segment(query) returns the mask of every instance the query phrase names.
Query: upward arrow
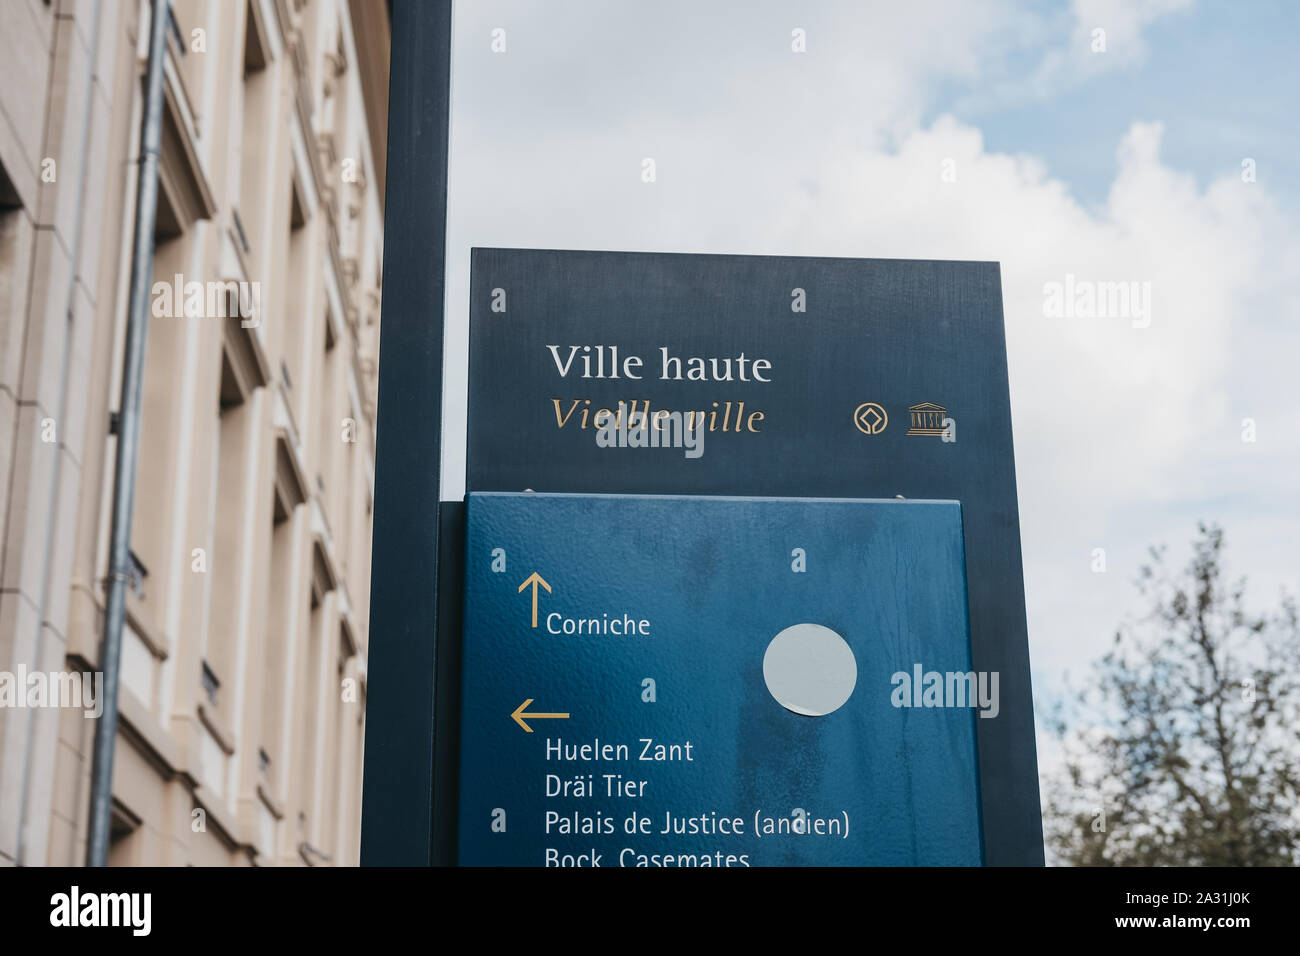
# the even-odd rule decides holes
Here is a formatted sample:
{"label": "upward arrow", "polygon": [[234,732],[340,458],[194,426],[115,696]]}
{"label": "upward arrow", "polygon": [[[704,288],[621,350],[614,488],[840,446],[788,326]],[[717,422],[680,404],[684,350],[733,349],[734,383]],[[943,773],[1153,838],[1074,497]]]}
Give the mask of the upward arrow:
{"label": "upward arrow", "polygon": [[537,628],[538,602],[538,584],[549,593],[553,592],[551,587],[537,572],[533,572],[518,588],[518,592],[522,592],[527,587],[532,586],[531,603],[531,628]]}

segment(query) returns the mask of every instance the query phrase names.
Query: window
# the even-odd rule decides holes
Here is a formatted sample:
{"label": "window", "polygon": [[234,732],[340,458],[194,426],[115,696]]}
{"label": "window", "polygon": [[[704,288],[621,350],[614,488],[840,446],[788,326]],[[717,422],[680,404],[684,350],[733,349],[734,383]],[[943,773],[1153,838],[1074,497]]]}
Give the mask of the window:
{"label": "window", "polygon": [[[246,6],[243,76],[243,122],[239,171],[238,204],[235,220],[244,250],[260,257],[266,254],[260,247],[264,222],[265,158],[267,139],[273,132],[269,127],[271,103],[271,83],[266,68],[268,64],[267,45],[258,4],[249,2]],[[259,268],[254,271],[260,275],[265,271]]]}
{"label": "window", "polygon": [[109,844],[106,864],[111,867],[140,865],[140,847],[139,832],[142,819],[114,798],[110,811]]}
{"label": "window", "polygon": [[272,490],[272,523],[270,531],[270,580],[266,598],[266,614],[260,652],[264,665],[264,685],[266,692],[260,704],[260,734],[259,767],[267,774],[275,758],[283,754],[285,743],[282,739],[285,710],[284,689],[292,687],[290,651],[295,645],[292,630],[301,627],[300,616],[291,612],[296,592],[293,586],[293,523],[290,519],[294,508],[284,497],[280,487]]}
{"label": "window", "polygon": [[14,209],[21,208],[22,203],[12,182],[2,164],[0,164],[0,214]]}
{"label": "window", "polygon": [[208,701],[213,707],[217,707],[220,682],[215,673],[205,659],[201,667],[201,687]]}
{"label": "window", "polygon": [[327,518],[333,528],[340,519],[333,505],[336,498],[330,497],[338,484],[335,461],[338,446],[344,439],[344,424],[339,414],[340,404],[338,397],[340,376],[336,339],[327,308],[322,319],[324,348],[321,358],[321,371],[316,409],[319,418],[315,459]]}
{"label": "window", "polygon": [[[236,676],[236,646],[241,628],[240,614],[241,520],[247,501],[247,456],[253,420],[246,398],[249,391],[248,373],[228,344],[222,350],[218,392],[214,403],[217,420],[213,434],[211,549],[208,565],[210,575],[209,624],[206,641],[204,669],[219,686],[222,679],[231,680]],[[216,695],[209,695],[208,704],[219,713],[222,703]],[[233,724],[232,715],[223,715],[227,725]]]}

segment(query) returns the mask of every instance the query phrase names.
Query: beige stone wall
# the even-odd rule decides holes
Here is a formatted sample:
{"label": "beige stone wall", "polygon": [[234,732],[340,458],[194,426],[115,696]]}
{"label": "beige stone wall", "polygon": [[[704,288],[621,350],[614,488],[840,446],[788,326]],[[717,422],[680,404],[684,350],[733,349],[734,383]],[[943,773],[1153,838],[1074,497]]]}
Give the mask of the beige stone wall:
{"label": "beige stone wall", "polygon": [[[137,567],[128,595],[114,782],[113,865],[354,865],[358,859],[383,212],[381,143],[389,62],[384,0],[175,0],[169,40],[155,261],[132,545]],[[4,704],[5,674],[94,672],[102,628],[115,447],[109,420],[119,404],[149,4],[116,0],[9,0],[0,7],[0,697],[0,865],[78,865],[84,860],[93,722],[79,708]]]}

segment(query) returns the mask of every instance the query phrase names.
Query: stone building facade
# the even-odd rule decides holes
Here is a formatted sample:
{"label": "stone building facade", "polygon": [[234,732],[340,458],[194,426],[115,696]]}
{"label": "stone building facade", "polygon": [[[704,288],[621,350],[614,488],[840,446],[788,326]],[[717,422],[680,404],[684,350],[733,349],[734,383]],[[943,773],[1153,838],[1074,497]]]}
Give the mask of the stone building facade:
{"label": "stone building facade", "polygon": [[[172,0],[168,34],[155,258],[113,788],[111,865],[348,865],[358,859],[382,241],[389,32],[384,0]],[[102,629],[115,452],[114,420],[120,397],[150,2],[143,0],[7,0],[0,9],[0,730],[0,865],[79,865],[84,861],[94,725],[70,675],[95,672]]]}

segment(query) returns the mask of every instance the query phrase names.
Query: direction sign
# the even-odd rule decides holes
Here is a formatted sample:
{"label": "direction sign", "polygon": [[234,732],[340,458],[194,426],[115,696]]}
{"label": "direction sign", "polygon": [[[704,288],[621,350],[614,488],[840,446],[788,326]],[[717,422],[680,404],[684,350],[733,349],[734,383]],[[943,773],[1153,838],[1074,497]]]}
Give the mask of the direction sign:
{"label": "direction sign", "polygon": [[992,864],[1042,864],[1043,853],[1000,275],[997,263],[502,249],[475,249],[471,261],[469,417],[466,482],[469,491],[534,491],[693,495],[953,499],[962,502],[973,663],[977,671],[1000,674],[1002,703],[998,718],[978,721],[981,809],[987,861]]}
{"label": "direction sign", "polygon": [[975,673],[971,663],[960,505],[954,502],[878,501],[487,493],[468,496],[465,562],[458,856],[460,864],[557,866],[978,865],[982,858],[975,727],[999,713],[999,676]]}

